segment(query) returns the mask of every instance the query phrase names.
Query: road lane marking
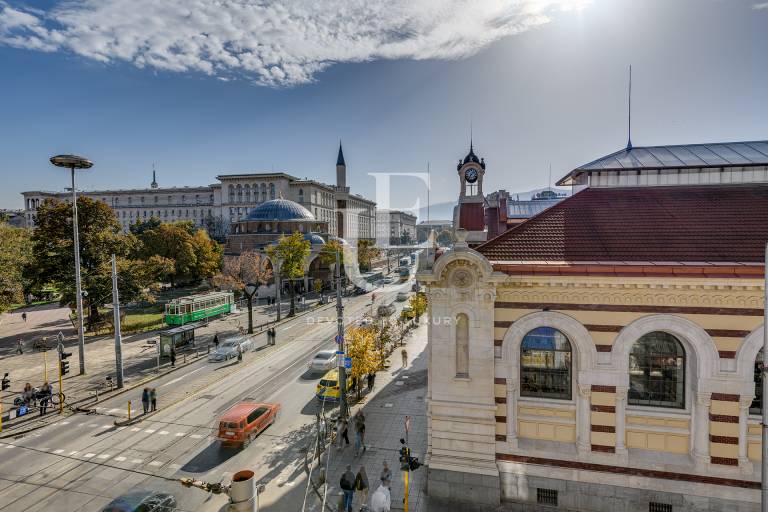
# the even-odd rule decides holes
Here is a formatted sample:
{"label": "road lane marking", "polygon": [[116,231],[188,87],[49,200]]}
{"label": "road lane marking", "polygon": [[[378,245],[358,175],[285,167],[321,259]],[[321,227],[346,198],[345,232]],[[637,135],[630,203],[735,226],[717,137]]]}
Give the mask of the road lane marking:
{"label": "road lane marking", "polygon": [[157,433],[160,435],[167,435],[170,433],[167,431],[161,431]]}
{"label": "road lane marking", "polygon": [[113,408],[106,411],[110,414],[115,413],[119,413],[123,412],[123,409],[119,408]]}
{"label": "road lane marking", "polygon": [[111,455],[109,454],[102,454],[97,457],[100,459],[107,459],[111,457]]}
{"label": "road lane marking", "polygon": [[201,367],[191,371],[179,377],[159,386],[161,388],[175,383],[178,382],[194,373],[203,369],[207,367],[209,365],[205,365]]}
{"label": "road lane marking", "polygon": [[72,451],[67,455],[71,456],[75,455],[80,452],[78,451]]}
{"label": "road lane marking", "polygon": [[126,457],[125,457],[119,456],[121,457],[115,457],[114,460],[118,462],[122,462],[126,460]]}
{"label": "road lane marking", "polygon": [[168,467],[175,470],[177,470],[181,468],[181,465],[179,464],[172,464]]}
{"label": "road lane marking", "polygon": [[140,464],[144,461],[141,459],[134,459],[130,461],[133,464]]}
{"label": "road lane marking", "polygon": [[135,427],[130,430],[133,432],[138,432],[142,430],[141,428],[137,428]]}
{"label": "road lane marking", "polygon": [[7,449],[9,449],[14,448],[14,445],[10,444],[9,444],[4,447]]}
{"label": "road lane marking", "polygon": [[64,452],[64,450],[62,449],[58,449],[53,452],[53,453],[58,454],[60,454]]}
{"label": "road lane marking", "polygon": [[147,429],[143,431],[146,433],[151,434],[152,434],[156,432],[156,430],[151,429]]}
{"label": "road lane marking", "polygon": [[189,437],[196,439],[201,439],[204,437],[201,435],[197,434],[193,434]]}
{"label": "road lane marking", "polygon": [[87,423],[81,423],[77,425],[80,427],[82,427],[87,426]]}
{"label": "road lane marking", "polygon": [[67,421],[63,421],[59,424],[63,425],[67,425],[71,422]]}
{"label": "road lane marking", "polygon": [[84,456],[84,458],[91,458],[95,456],[97,454],[91,453],[86,453]]}
{"label": "road lane marking", "polygon": [[179,432],[175,434],[175,436],[180,437],[185,435],[187,433],[183,432]]}
{"label": "road lane marking", "polygon": [[153,461],[149,463],[149,465],[154,466],[161,466],[163,463],[160,461]]}
{"label": "road lane marking", "polygon": [[99,428],[102,428],[107,429],[112,427],[114,425],[103,425]]}
{"label": "road lane marking", "polygon": [[91,428],[96,428],[100,426],[96,424],[95,424],[89,424],[88,426]]}

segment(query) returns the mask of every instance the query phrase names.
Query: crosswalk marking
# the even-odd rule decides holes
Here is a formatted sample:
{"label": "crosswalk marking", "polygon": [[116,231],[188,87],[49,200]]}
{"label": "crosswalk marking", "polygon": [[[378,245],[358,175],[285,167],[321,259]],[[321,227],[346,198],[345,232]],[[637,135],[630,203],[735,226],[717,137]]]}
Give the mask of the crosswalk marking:
{"label": "crosswalk marking", "polygon": [[95,454],[93,453],[86,453],[84,456],[84,458],[91,458],[95,456]]}
{"label": "crosswalk marking", "polygon": [[163,463],[160,461],[153,461],[149,463],[149,465],[156,466],[161,466]]}
{"label": "crosswalk marking", "polygon": [[63,425],[67,425],[71,422],[67,421],[63,421],[59,424]]}
{"label": "crosswalk marking", "polygon": [[69,454],[69,456],[72,456],[77,454],[78,453],[80,452],[78,451],[71,451]]}
{"label": "crosswalk marking", "polygon": [[119,456],[121,457],[115,457],[114,460],[118,462],[122,462],[126,460],[126,457],[125,457]]}
{"label": "crosswalk marking", "polygon": [[118,408],[111,408],[113,409],[109,409],[108,413],[112,414],[113,413],[119,413],[123,411],[122,409]]}
{"label": "crosswalk marking", "polygon": [[106,429],[110,428],[113,426],[111,425],[101,425],[101,428]]}
{"label": "crosswalk marking", "polygon": [[150,434],[152,434],[156,432],[156,430],[151,429],[147,429],[143,432]]}
{"label": "crosswalk marking", "polygon": [[133,432],[138,432],[142,430],[141,428],[137,428],[135,427],[130,430]]}
{"label": "crosswalk marking", "polygon": [[167,431],[161,431],[157,433],[160,435],[166,435],[170,433]]}
{"label": "crosswalk marking", "polygon": [[180,437],[185,435],[185,433],[183,432],[177,432],[175,435],[175,436]]}
{"label": "crosswalk marking", "polygon": [[144,461],[141,459],[134,459],[130,461],[133,464],[140,464]]}
{"label": "crosswalk marking", "polygon": [[111,457],[111,455],[109,454],[102,454],[97,457],[100,459],[107,459]]}
{"label": "crosswalk marking", "polygon": [[59,454],[63,453],[65,451],[62,449],[58,449],[54,451],[54,453]]}
{"label": "crosswalk marking", "polygon": [[189,437],[196,439],[202,439],[203,436],[198,434],[193,434]]}

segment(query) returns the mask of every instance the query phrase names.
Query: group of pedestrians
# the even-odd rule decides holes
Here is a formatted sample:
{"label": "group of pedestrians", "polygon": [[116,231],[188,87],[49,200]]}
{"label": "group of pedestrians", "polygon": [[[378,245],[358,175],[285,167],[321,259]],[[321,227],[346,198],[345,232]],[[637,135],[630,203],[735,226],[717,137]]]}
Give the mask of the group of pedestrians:
{"label": "group of pedestrians", "polygon": [[142,394],[142,399],[143,413],[146,414],[151,411],[152,412],[157,411],[157,397],[156,388],[144,387]]}
{"label": "group of pedestrians", "polygon": [[379,486],[371,497],[370,508],[368,506],[368,497],[370,485],[365,467],[361,465],[356,475],[353,474],[351,465],[347,465],[345,471],[340,480],[340,486],[343,492],[342,500],[339,505],[342,512],[352,512],[356,493],[359,497],[360,510],[369,510],[372,512],[389,512],[391,504],[391,493],[390,489],[392,474],[388,466],[387,461],[383,461],[383,468],[381,472]]}
{"label": "group of pedestrians", "polygon": [[[352,419],[355,436],[355,441],[354,445],[355,449],[355,456],[359,456],[366,451],[365,438],[365,416],[361,409]],[[349,421],[345,419],[341,419],[338,424],[338,429],[337,436],[339,449],[350,445],[349,436]]]}
{"label": "group of pedestrians", "polygon": [[39,401],[40,416],[46,414],[48,406],[52,399],[52,389],[49,383],[45,382],[40,389],[32,387],[30,383],[27,381],[21,395],[22,402],[26,407],[30,407]]}

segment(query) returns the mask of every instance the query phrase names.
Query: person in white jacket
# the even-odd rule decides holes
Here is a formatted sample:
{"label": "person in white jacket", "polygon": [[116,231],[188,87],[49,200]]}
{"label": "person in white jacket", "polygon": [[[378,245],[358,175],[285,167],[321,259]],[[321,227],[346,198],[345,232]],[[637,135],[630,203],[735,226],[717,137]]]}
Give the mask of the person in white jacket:
{"label": "person in white jacket", "polygon": [[391,500],[390,491],[382,482],[373,494],[371,498],[371,512],[390,512]]}

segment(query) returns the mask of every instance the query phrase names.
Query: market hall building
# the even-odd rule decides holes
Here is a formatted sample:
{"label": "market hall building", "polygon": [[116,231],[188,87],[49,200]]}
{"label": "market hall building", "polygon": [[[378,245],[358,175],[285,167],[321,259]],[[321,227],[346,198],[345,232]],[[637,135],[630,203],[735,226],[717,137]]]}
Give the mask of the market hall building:
{"label": "market hall building", "polygon": [[761,382],[765,242],[768,238],[768,141],[719,144],[628,148],[573,170],[557,184],[574,186],[575,194],[473,250],[461,240],[417,277],[426,284],[429,299],[428,494],[453,500],[495,504],[504,500],[584,511],[755,511],[759,510]]}

